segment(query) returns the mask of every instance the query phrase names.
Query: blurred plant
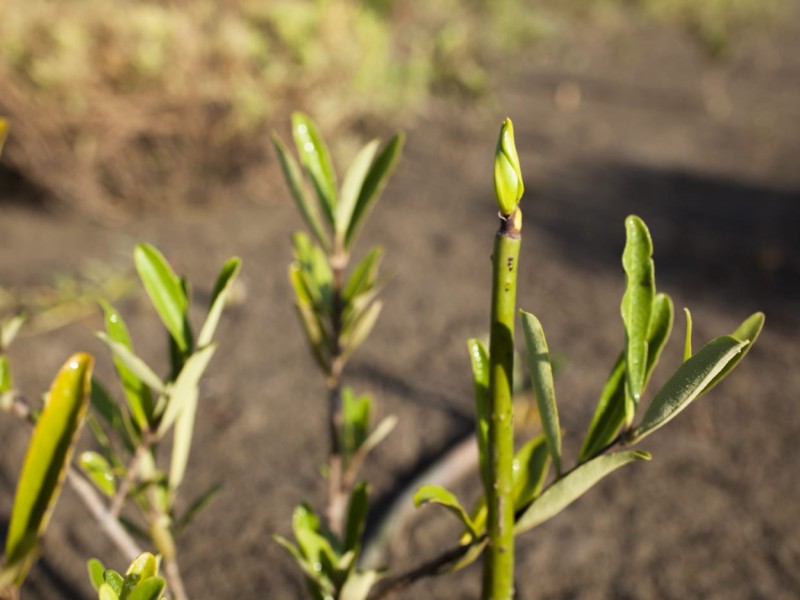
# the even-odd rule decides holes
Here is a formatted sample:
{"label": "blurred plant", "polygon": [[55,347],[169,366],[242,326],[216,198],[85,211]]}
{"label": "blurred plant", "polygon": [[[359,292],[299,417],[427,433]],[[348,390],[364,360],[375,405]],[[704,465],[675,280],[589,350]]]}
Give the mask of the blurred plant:
{"label": "blurred plant", "polygon": [[107,569],[99,559],[90,559],[87,564],[87,568],[92,585],[98,593],[98,600],[161,600],[166,586],[165,580],[158,575],[159,560],[150,553],[145,552],[141,554],[131,563],[124,576],[111,569]]}
{"label": "blurred plant", "polygon": [[282,538],[277,538],[292,554],[306,574],[312,594],[316,597],[355,598],[368,590],[376,575],[374,571],[360,572],[355,570],[366,513],[367,489],[365,484],[355,484],[364,457],[394,428],[395,417],[387,417],[372,430],[373,398],[368,395],[357,395],[349,388],[342,389],[343,373],[348,360],[369,335],[382,309],[382,302],[378,298],[386,280],[378,277],[383,250],[379,247],[373,247],[348,275],[348,267],[358,235],[396,164],[403,144],[403,136],[397,133],[380,152],[378,140],[370,142],[357,155],[338,189],[335,171],[326,145],[312,120],[299,112],[292,115],[292,133],[301,164],[314,189],[316,202],[310,201],[297,162],[275,134],[273,140],[287,183],[311,236],[298,232],[293,237],[295,260],[289,268],[289,278],[295,293],[295,304],[306,339],[319,366],[325,375],[328,394],[329,455],[327,468],[328,496],[324,524],[306,504],[295,510],[294,526],[297,547]]}

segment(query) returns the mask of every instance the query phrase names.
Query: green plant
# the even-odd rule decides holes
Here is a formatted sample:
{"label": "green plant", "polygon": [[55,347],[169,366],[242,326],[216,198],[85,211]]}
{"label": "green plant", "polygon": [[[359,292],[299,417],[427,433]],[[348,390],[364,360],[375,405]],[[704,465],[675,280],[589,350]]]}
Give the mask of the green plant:
{"label": "green plant", "polygon": [[131,563],[124,576],[112,569],[107,569],[99,559],[90,559],[87,564],[87,568],[92,585],[98,593],[98,600],[160,600],[167,584],[164,579],[158,575],[159,560],[150,553],[145,552],[140,555]]}
{"label": "green plant", "polygon": [[318,598],[338,597],[355,599],[364,595],[378,574],[373,571],[359,572],[356,568],[367,509],[367,486],[355,483],[364,458],[394,427],[394,417],[387,417],[372,430],[373,399],[368,395],[357,396],[351,389],[342,387],[344,369],[350,357],[365,340],[374,326],[383,306],[378,297],[386,281],[378,276],[383,249],[373,247],[348,275],[349,264],[358,235],[396,164],[403,144],[403,135],[395,134],[380,152],[379,141],[372,141],[358,153],[339,187],[328,149],[315,124],[305,115],[296,112],[292,117],[292,133],[301,165],[314,190],[315,203],[309,199],[297,162],[276,135],[273,140],[289,189],[312,236],[297,232],[293,238],[295,260],[289,268],[289,278],[295,293],[295,304],[306,339],[326,380],[329,447],[327,470],[328,496],[324,522],[320,520],[307,504],[296,508],[293,523],[297,546],[281,537],[275,537],[294,557],[306,575],[311,593]]}

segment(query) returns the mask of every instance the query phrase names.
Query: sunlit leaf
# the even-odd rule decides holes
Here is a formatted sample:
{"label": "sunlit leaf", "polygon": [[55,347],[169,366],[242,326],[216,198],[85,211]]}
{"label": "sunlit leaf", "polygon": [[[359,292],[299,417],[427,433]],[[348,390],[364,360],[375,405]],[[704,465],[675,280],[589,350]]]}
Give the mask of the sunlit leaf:
{"label": "sunlit leaf", "polygon": [[354,571],[350,573],[341,590],[339,596],[339,600],[366,600],[371,589],[380,576],[379,572],[375,570],[359,571]]}
{"label": "sunlit leaf", "polygon": [[441,505],[457,517],[474,537],[479,537],[474,523],[466,511],[453,493],[438,485],[423,485],[414,495],[413,501],[416,507],[431,503]]}
{"label": "sunlit leaf", "polygon": [[18,314],[0,324],[0,353],[7,351],[9,347],[16,337],[22,325],[23,325],[27,318],[24,314]]}
{"label": "sunlit leaf", "polygon": [[636,460],[650,460],[650,454],[639,451],[624,451],[599,456],[579,466],[548,487],[522,514],[517,520],[515,527],[515,534],[519,534],[531,529],[555,516],[576,500],[604,477],[624,465]]}
{"label": "sunlit leaf", "polygon": [[86,451],[81,454],[78,460],[78,464],[87,476],[103,494],[109,497],[113,496],[116,490],[116,483],[112,467],[104,457],[96,452],[90,451]]}
{"label": "sunlit leaf", "polygon": [[13,388],[13,379],[9,361],[7,356],[0,354],[0,393],[10,392]]}
{"label": "sunlit leaf", "polygon": [[8,128],[7,121],[3,119],[0,119],[0,153],[2,153],[3,148],[5,141],[7,137]]}
{"label": "sunlit leaf", "polygon": [[365,527],[368,507],[368,491],[367,484],[362,482],[354,486],[350,496],[345,527],[342,551],[347,552],[356,550],[360,545],[361,538]]}
{"label": "sunlit leaf", "polygon": [[180,278],[176,275],[162,254],[153,246],[146,244],[137,244],[134,251],[134,261],[136,269],[148,295],[162,321],[181,352],[185,353],[191,350],[191,334],[188,323],[188,308],[189,302]]}
{"label": "sunlit leaf", "polygon": [[214,286],[207,316],[199,335],[197,342],[198,347],[202,348],[211,343],[219,321],[233,286],[233,283],[241,268],[241,261],[237,256],[230,259],[225,263],[220,272]]}
{"label": "sunlit leaf", "polygon": [[98,600],[119,600],[119,597],[112,587],[107,583],[103,583],[98,590]]}
{"label": "sunlit leaf", "polygon": [[293,532],[303,555],[309,562],[316,572],[330,575],[338,561],[338,553],[335,548],[332,534],[326,530],[313,510],[306,504],[302,504],[295,508],[293,516]]}
{"label": "sunlit leaf", "polygon": [[365,455],[373,449],[391,433],[395,427],[398,421],[397,417],[393,415],[389,415],[380,421],[377,426],[373,429],[361,445],[358,450],[361,454]]}
{"label": "sunlit leaf", "polygon": [[194,500],[181,518],[175,525],[175,530],[177,535],[183,532],[203,509],[210,504],[222,488],[222,484],[216,483],[209,489]]}
{"label": "sunlit leaf", "polygon": [[[150,387],[115,353],[113,358],[115,367],[133,418],[141,431],[149,429],[153,415],[154,405]],[[116,309],[107,302],[100,301],[104,312],[106,333],[109,339],[119,344],[127,349],[134,358],[135,354],[127,327],[122,317]]]}
{"label": "sunlit leaf", "polygon": [[126,600],[159,600],[166,587],[166,583],[165,580],[159,577],[152,577],[145,580],[141,583],[128,595]]}
{"label": "sunlit leaf", "polygon": [[165,385],[155,372],[140,358],[132,352],[124,345],[112,339],[105,332],[97,332],[97,337],[106,344],[111,351],[114,357],[120,360],[130,372],[153,390],[159,393],[164,393],[165,389]]}
{"label": "sunlit leaf", "polygon": [[558,474],[561,474],[561,433],[555,395],[552,370],[549,352],[542,327],[538,319],[534,315],[520,310],[526,343],[528,363],[542,426],[547,442],[547,446]]}
{"label": "sunlit leaf", "polygon": [[625,350],[626,366],[626,379],[625,420],[627,424],[631,423],[643,389],[646,375],[647,355],[648,350],[647,339],[655,294],[655,275],[652,257],[653,247],[649,232],[643,221],[632,214],[625,221],[627,242],[623,253],[622,262],[626,275],[626,290],[623,296],[621,307],[621,314],[625,328],[626,346]]}
{"label": "sunlit leaf", "polygon": [[488,389],[489,389],[489,356],[485,347],[479,340],[472,338],[467,342],[472,368],[476,410],[476,433],[479,452],[479,467],[482,480],[486,486],[489,482],[487,455],[488,427],[490,412]]}
{"label": "sunlit leaf", "polygon": [[342,390],[342,412],[341,445],[343,454],[348,461],[363,443],[366,438],[370,427],[373,400],[370,395],[366,394],[357,397],[351,388],[347,387]]}
{"label": "sunlit leaf", "polygon": [[353,270],[342,291],[342,298],[347,302],[351,302],[353,299],[369,290],[375,282],[380,264],[383,256],[383,249],[377,245],[369,251]]}
{"label": "sunlit leaf", "polygon": [[347,172],[344,179],[335,213],[335,230],[338,239],[343,242],[366,177],[379,146],[379,140],[373,140],[360,150]]}
{"label": "sunlit leaf", "polygon": [[525,444],[516,454],[512,464],[513,472],[512,476],[513,486],[512,496],[514,500],[514,510],[519,511],[535,499],[540,493],[547,475],[549,450],[546,443],[545,435],[539,435]]}
{"label": "sunlit leaf", "polygon": [[712,380],[704,389],[702,393],[708,392],[738,364],[750,350],[762,331],[765,320],[765,315],[761,312],[757,312],[746,319],[731,335],[731,336],[740,341],[749,341],[749,344],[729,362],[724,367]]}
{"label": "sunlit leaf", "polygon": [[691,313],[688,308],[684,308],[684,312],[686,321],[685,337],[684,348],[684,354],[683,358],[684,362],[688,360],[693,354],[692,349],[692,330],[693,326]]}
{"label": "sunlit leaf", "polygon": [[123,412],[108,392],[97,379],[92,379],[90,398],[90,404],[94,410],[120,438],[127,450],[133,454],[135,451],[135,446],[134,439],[139,439],[127,414]]}
{"label": "sunlit leaf", "polygon": [[337,202],[336,179],[334,170],[327,147],[312,120],[307,116],[301,113],[293,113],[292,118],[292,131],[300,162],[306,170],[313,184],[324,213],[332,227],[335,223],[335,211]]}
{"label": "sunlit leaf", "polygon": [[740,341],[730,336],[723,336],[710,341],[688,360],[684,362],[656,395],[638,426],[634,429],[628,443],[636,443],[668,422],[693,401],[709,389],[718,374],[749,345],[750,341]]}
{"label": "sunlit leaf", "polygon": [[55,378],[49,392],[49,400],[36,423],[18,482],[6,540],[6,565],[19,565],[15,584],[20,585],[25,578],[29,565],[28,557],[31,549],[44,532],[61,489],[65,475],[89,401],[89,392],[94,359],[87,354],[79,353],[69,358]]}
{"label": "sunlit leaf", "polygon": [[103,575],[105,570],[105,567],[99,559],[94,558],[87,560],[87,571],[89,575],[90,581],[93,587],[96,591],[103,585],[104,581]]}
{"label": "sunlit leaf", "polygon": [[383,303],[379,300],[374,302],[367,308],[359,319],[350,327],[346,330],[342,332],[341,341],[343,346],[342,357],[345,359],[349,358],[355,351],[366,339],[376,323],[379,315],[382,309]]}
{"label": "sunlit leaf", "polygon": [[272,135],[272,142],[277,152],[286,181],[293,196],[300,212],[312,234],[326,251],[330,251],[330,243],[321,223],[319,213],[315,205],[308,200],[297,163],[276,135]]}
{"label": "sunlit leaf", "polygon": [[104,576],[105,584],[111,588],[114,593],[118,595],[122,593],[124,578],[117,572],[111,569],[109,569],[104,572]]}
{"label": "sunlit leaf", "polygon": [[395,134],[383,150],[375,159],[372,164],[362,187],[355,207],[352,214],[345,239],[345,248],[351,248],[364,221],[379,197],[389,176],[393,170],[400,155],[405,137],[401,134]]}

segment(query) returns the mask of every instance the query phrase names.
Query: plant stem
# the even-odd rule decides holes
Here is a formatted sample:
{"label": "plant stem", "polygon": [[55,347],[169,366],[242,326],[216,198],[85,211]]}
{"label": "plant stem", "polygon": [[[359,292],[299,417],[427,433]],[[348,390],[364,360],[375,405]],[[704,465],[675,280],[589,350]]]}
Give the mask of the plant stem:
{"label": "plant stem", "polygon": [[482,600],[512,600],[514,585],[514,540],[513,535],[514,515],[512,493],[513,431],[512,382],[514,355],[514,327],[516,315],[516,295],[518,264],[521,241],[521,216],[518,208],[513,214],[503,218],[495,239],[493,261],[491,319],[489,356],[490,366],[489,392],[490,396],[490,417],[488,425],[488,484],[486,488],[488,515],[487,521],[489,541],[484,559]]}
{"label": "plant stem", "polygon": [[149,451],[156,440],[156,436],[148,431],[144,431],[142,435],[142,440],[137,448],[135,453],[128,465],[125,474],[112,500],[109,511],[115,518],[119,516],[123,507],[129,491],[139,474],[139,467],[141,462]]}

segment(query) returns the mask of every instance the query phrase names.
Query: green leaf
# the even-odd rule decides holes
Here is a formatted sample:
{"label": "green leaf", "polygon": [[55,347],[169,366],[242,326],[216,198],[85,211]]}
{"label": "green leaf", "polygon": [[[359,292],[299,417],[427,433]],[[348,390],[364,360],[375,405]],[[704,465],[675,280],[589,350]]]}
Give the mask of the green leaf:
{"label": "green leaf", "polygon": [[146,244],[137,244],[134,251],[134,263],[140,278],[151,301],[172,338],[182,353],[188,353],[191,349],[191,334],[188,323],[188,308],[189,302],[180,278],[174,272],[162,254],[153,246]]}
{"label": "green leaf", "polygon": [[194,353],[186,362],[171,388],[167,392],[169,400],[159,423],[157,432],[159,437],[163,436],[182,412],[196,402],[199,382],[207,367],[216,349],[216,344],[211,344]]}
{"label": "green leaf", "polygon": [[293,241],[295,260],[299,267],[299,276],[307,295],[315,309],[319,312],[331,313],[332,309],[333,287],[333,274],[326,255],[317,245],[313,244],[309,238],[300,231],[293,235]]}
{"label": "green leaf", "polygon": [[480,557],[488,544],[488,537],[485,537],[479,541],[464,547],[464,555],[456,561],[443,572],[454,573],[460,571],[473,563]]}
{"label": "green leaf", "polygon": [[343,552],[356,551],[360,544],[366,522],[368,506],[368,488],[366,483],[362,482],[354,486],[350,496],[344,533]]}
{"label": "green leaf", "polygon": [[[171,490],[176,491],[183,479],[188,461],[193,433],[199,393],[199,382],[216,348],[216,344],[211,344],[200,350],[189,358],[177,379],[170,393],[170,398],[164,416],[166,420],[176,414],[172,453],[169,474],[169,485]],[[160,436],[169,429],[169,424],[162,429],[163,421],[159,426]]]}
{"label": "green leaf", "polygon": [[398,421],[397,417],[393,415],[389,415],[380,421],[378,425],[371,432],[360,446],[358,452],[365,456],[367,454],[373,449],[391,433],[395,427]]}
{"label": "green leaf", "polygon": [[515,526],[515,535],[531,529],[555,516],[576,500],[603,478],[615,470],[635,460],[650,460],[650,454],[640,451],[623,451],[599,456],[579,466],[548,487],[523,513],[518,519]]}
{"label": "green leaf", "polygon": [[13,379],[9,362],[7,356],[0,354],[0,393],[10,392],[13,388]]}
{"label": "green leaf", "polygon": [[222,484],[217,483],[195,499],[175,526],[176,535],[180,535],[193,520],[204,508],[210,504],[222,488]]}
{"label": "green leaf", "polygon": [[366,177],[379,146],[379,140],[373,140],[360,150],[347,172],[342,185],[341,192],[335,215],[335,229],[338,240],[343,243],[357,202]]}
{"label": "green leaf", "polygon": [[375,204],[395,166],[401,152],[404,141],[404,136],[398,133],[390,139],[386,146],[373,162],[364,182],[351,218],[345,238],[345,245],[348,249],[352,247],[363,222]]}
{"label": "green leaf", "polygon": [[119,359],[132,374],[140,379],[144,384],[159,393],[164,393],[166,388],[164,383],[144,361],[132,352],[124,345],[112,339],[104,332],[97,332],[97,337],[106,344],[115,358]]}
{"label": "green leaf", "polygon": [[93,587],[97,591],[104,583],[104,579],[103,575],[105,570],[105,567],[99,559],[94,558],[87,560],[87,571],[89,575],[90,581]]}
{"label": "green leaf", "polygon": [[28,558],[30,550],[44,533],[61,489],[66,472],[88,404],[91,375],[94,359],[87,354],[78,353],[68,359],[54,380],[49,392],[49,400],[36,423],[18,482],[6,540],[6,565],[19,564],[16,581],[18,586],[24,580],[30,565]]}
{"label": "green leaf", "polygon": [[372,587],[380,577],[380,573],[375,570],[368,570],[366,571],[354,571],[350,573],[343,586],[339,595],[339,600],[366,600]]}
{"label": "green leaf", "polygon": [[[135,446],[138,444],[138,437],[129,419],[127,414],[123,412],[112,398],[108,392],[96,378],[93,378],[91,383],[90,404],[95,412],[99,415],[118,436],[131,454],[135,453]],[[135,444],[134,439],[137,439]]]}
{"label": "green leaf", "polygon": [[688,308],[684,308],[684,312],[686,321],[685,340],[684,347],[684,355],[683,359],[685,363],[692,355],[692,318],[691,313]]}
{"label": "green leaf", "polygon": [[654,264],[652,259],[653,247],[649,232],[643,221],[632,214],[625,221],[627,242],[623,253],[622,262],[626,275],[626,288],[621,305],[621,313],[625,329],[626,345],[625,353],[626,361],[626,384],[625,421],[629,426],[632,421],[645,383],[648,347],[647,339],[655,294],[655,283]]}
{"label": "green leaf", "polygon": [[308,580],[322,587],[331,594],[335,591],[332,583],[325,573],[321,573],[321,564],[318,562],[313,563],[304,556],[298,547],[285,538],[277,534],[273,534],[273,539],[289,553],[304,573]]}
{"label": "green leaf", "polygon": [[334,546],[334,540],[332,534],[324,528],[316,514],[307,504],[303,503],[296,508],[293,515],[293,531],[302,554],[317,573],[325,574],[330,578],[338,561],[338,553]]}
{"label": "green leaf", "polygon": [[19,314],[12,317],[0,325],[0,353],[6,352],[16,337],[22,325],[23,325],[27,318],[24,314]]}
{"label": "green leaf", "polygon": [[351,388],[347,387],[342,390],[342,411],[341,446],[347,463],[365,440],[370,426],[373,401],[370,395],[366,394],[357,397]]}
{"label": "green leaf", "polygon": [[[153,416],[154,403],[150,389],[138,375],[115,353],[113,361],[133,418],[140,430],[145,431],[149,429]],[[126,324],[117,310],[107,302],[100,301],[104,312],[106,332],[109,339],[126,348],[134,358],[135,354]],[[160,383],[159,378],[154,378]],[[152,380],[152,375],[148,375]]]}
{"label": "green leaf", "polygon": [[166,583],[164,579],[160,577],[152,577],[145,580],[141,583],[127,596],[127,600],[159,600],[166,587]]}
{"label": "green leaf", "polygon": [[105,583],[100,586],[98,590],[98,600],[119,600],[119,596],[109,584]]}
{"label": "green leaf", "polygon": [[379,268],[383,255],[383,249],[378,246],[372,248],[353,270],[342,291],[342,297],[347,303],[351,302],[358,296],[365,293],[371,289],[376,281]]}
{"label": "green leaf", "polygon": [[96,452],[90,451],[86,451],[81,454],[78,461],[80,467],[88,477],[102,493],[109,497],[113,496],[116,490],[116,485],[112,467],[109,463],[103,456]]}
{"label": "green leaf", "polygon": [[722,336],[709,342],[687,361],[683,363],[654,398],[640,423],[633,431],[628,442],[632,444],[637,442],[664,425],[712,386],[716,378],[724,369],[733,360],[751,343],[747,340],[742,341],[730,336]]}
{"label": "green leaf", "polygon": [[547,475],[549,451],[545,435],[539,435],[525,444],[516,454],[513,461],[513,481],[514,489],[513,494],[515,511],[519,511],[532,502],[540,493]]}
{"label": "green leaf", "polygon": [[118,595],[122,593],[124,578],[118,573],[111,569],[109,569],[104,572],[104,576],[105,584],[111,588],[116,595]]}
{"label": "green leaf", "polygon": [[486,348],[479,339],[471,338],[467,343],[472,367],[476,409],[476,433],[479,452],[479,465],[481,477],[485,487],[488,485],[489,478],[488,469],[488,425],[490,413],[489,397],[488,393],[489,387],[489,357]]}
{"label": "green leaf", "polygon": [[[613,441],[625,419],[625,361],[623,352],[617,360],[605,385],[580,453],[578,462],[582,463],[594,457]],[[655,298],[648,339],[646,386],[671,332],[674,314],[672,302],[668,295],[659,292]]]}
{"label": "green leaf", "polygon": [[3,147],[7,137],[8,128],[7,121],[3,119],[0,119],[0,153],[2,153]]}
{"label": "green leaf", "polygon": [[473,537],[477,538],[478,534],[474,523],[466,511],[453,493],[438,485],[423,485],[415,494],[413,500],[416,507],[431,503],[441,505],[452,513],[462,522]]}
{"label": "green leaf", "polygon": [[296,162],[284,146],[280,138],[273,134],[272,141],[279,158],[285,179],[294,198],[300,212],[311,232],[318,242],[328,253],[332,248],[321,224],[319,213],[315,205],[309,201],[305,192],[300,172]]}
{"label": "green leaf", "polygon": [[335,212],[337,203],[335,174],[328,150],[313,121],[307,116],[301,113],[293,113],[292,118],[292,130],[295,143],[301,163],[310,177],[320,202],[323,212],[331,225],[335,225]]}
{"label": "green leaf", "polygon": [[207,316],[199,335],[197,342],[198,348],[202,348],[211,343],[219,321],[231,291],[233,283],[241,268],[241,260],[237,257],[233,257],[225,263],[220,272],[214,286]]}
{"label": "green leaf", "polygon": [[163,590],[163,580],[157,577],[157,572],[158,564],[154,555],[148,552],[143,552],[133,561],[126,572],[122,587],[121,600],[129,600],[133,598],[148,599],[152,598],[153,590],[158,590],[157,595]]}
{"label": "green leaf", "polygon": [[724,367],[712,380],[704,389],[702,393],[708,392],[738,364],[750,350],[762,331],[765,320],[765,315],[761,312],[757,312],[746,319],[731,335],[731,336],[740,341],[749,341],[749,344]]}
{"label": "green leaf", "polygon": [[383,306],[383,301],[375,300],[352,325],[343,331],[340,339],[343,347],[342,354],[343,359],[347,360],[366,339],[376,323]]}
{"label": "green leaf", "polygon": [[547,441],[547,446],[558,474],[561,475],[561,434],[553,381],[553,376],[548,348],[542,327],[538,319],[534,315],[520,310],[526,344],[529,369],[532,379],[538,408],[543,430]]}
{"label": "green leaf", "polygon": [[501,126],[499,137],[496,148],[494,163],[494,187],[499,209],[502,215],[508,216],[515,212],[524,191],[524,186],[517,152],[514,139],[513,123],[510,119],[506,118]]}

